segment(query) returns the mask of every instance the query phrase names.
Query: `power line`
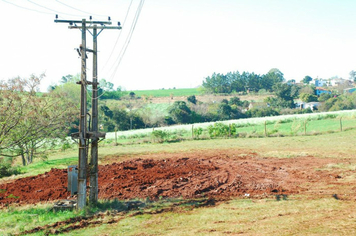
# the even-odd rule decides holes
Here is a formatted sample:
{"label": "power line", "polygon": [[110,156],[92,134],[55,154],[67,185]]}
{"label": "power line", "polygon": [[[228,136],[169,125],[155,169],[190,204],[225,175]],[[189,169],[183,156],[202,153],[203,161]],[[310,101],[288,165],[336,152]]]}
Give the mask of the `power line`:
{"label": "power line", "polygon": [[88,14],[92,16],[96,16],[107,17],[106,15],[100,15],[94,14],[84,11],[81,10],[77,8],[71,6],[58,0],[54,0],[57,2],[67,7],[83,13]]}
{"label": "power line", "polygon": [[[137,23],[139,17],[142,9],[143,8],[144,0],[141,0],[136,11],[135,16],[131,25],[130,30],[123,46],[115,62],[109,71],[111,71],[114,67],[115,64],[117,63],[117,64],[113,72],[108,80],[111,83],[117,71],[123,57],[127,49],[131,39]],[[130,9],[132,1],[131,1],[127,14],[125,18],[125,22]],[[108,91],[104,91],[102,94],[97,97],[97,99],[98,99],[106,93]]]}
{"label": "power line", "polygon": [[65,15],[72,16],[80,16],[82,15],[70,14],[66,13],[57,11],[57,10],[52,9],[47,7],[34,2],[30,0],[26,0],[29,2],[35,5],[45,9],[53,12],[58,13]]}
{"label": "power line", "polygon": [[[101,70],[104,70],[106,66],[111,58],[115,50],[119,40],[121,36],[122,31],[120,31],[113,48],[111,51],[111,52],[106,62]],[[124,29],[124,27],[129,13],[129,12],[131,8],[131,6],[133,2],[133,0],[131,0],[130,4],[126,13],[126,15],[122,24]]]}
{"label": "power line", "polygon": [[[129,45],[134,31],[138,20],[142,9],[143,8],[144,0],[141,0],[135,15],[134,19],[127,37],[123,47],[120,52],[119,55],[116,60],[115,63],[117,63],[115,68],[112,74],[111,78],[113,78],[115,75],[122,60],[123,56],[124,56]],[[112,66],[111,70],[113,68]]]}
{"label": "power line", "polygon": [[4,0],[2,0],[2,1],[17,7],[23,9],[39,13],[44,14],[48,14],[53,15],[53,13],[45,12],[34,9],[29,8],[21,6],[11,2]]}

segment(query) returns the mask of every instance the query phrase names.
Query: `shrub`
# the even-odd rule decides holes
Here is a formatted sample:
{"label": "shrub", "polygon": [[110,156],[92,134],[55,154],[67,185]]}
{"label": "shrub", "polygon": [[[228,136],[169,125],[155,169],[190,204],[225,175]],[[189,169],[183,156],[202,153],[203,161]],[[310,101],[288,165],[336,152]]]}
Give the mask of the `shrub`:
{"label": "shrub", "polygon": [[208,132],[211,138],[216,137],[226,137],[232,135],[236,135],[236,124],[227,125],[217,122],[219,123],[214,123],[214,125],[209,125],[208,128]]}
{"label": "shrub", "polygon": [[154,130],[151,134],[151,136],[153,140],[153,142],[156,142],[161,143],[165,141],[169,138],[169,133],[167,131],[159,130]]}
{"label": "shrub", "polygon": [[201,136],[203,132],[203,130],[200,126],[199,128],[195,128],[193,129],[193,133],[195,138],[199,138],[200,134]]}
{"label": "shrub", "polygon": [[0,158],[0,178],[1,178],[15,174],[15,175],[20,173],[19,169],[15,168],[11,166],[11,159]]}

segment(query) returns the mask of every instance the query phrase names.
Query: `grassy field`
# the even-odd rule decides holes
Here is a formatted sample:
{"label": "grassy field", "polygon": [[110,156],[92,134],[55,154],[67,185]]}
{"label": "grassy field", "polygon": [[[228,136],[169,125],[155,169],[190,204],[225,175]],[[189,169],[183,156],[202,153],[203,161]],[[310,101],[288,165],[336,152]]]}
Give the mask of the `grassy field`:
{"label": "grassy field", "polygon": [[[337,200],[331,197],[314,197],[299,195],[290,195],[287,200],[280,200],[270,197],[263,199],[253,199],[235,198],[207,205],[202,203],[207,199],[198,199],[188,202],[182,199],[163,199],[156,202],[148,202],[144,199],[135,199],[145,203],[144,207],[137,209],[127,209],[124,202],[109,203],[102,201],[100,207],[80,212],[65,211],[53,213],[49,204],[24,206],[9,206],[0,210],[0,235],[7,235],[14,234],[45,225],[45,229],[33,234],[27,233],[25,235],[40,235],[51,234],[51,223],[72,219],[72,223],[64,224],[59,235],[212,235],[355,235],[356,231],[355,225],[356,214],[353,209],[354,200]],[[313,127],[322,130],[327,127],[336,131],[315,135],[300,135],[284,137],[261,137],[197,140],[187,140],[180,142],[129,144],[116,146],[111,143],[101,143],[99,154],[100,163],[104,164],[109,160],[118,162],[134,158],[144,158],[146,154],[165,153],[188,153],[213,149],[226,150],[235,150],[241,152],[256,153],[261,157],[294,158],[306,156],[313,156],[319,158],[331,158],[350,161],[350,167],[334,165],[329,168],[354,168],[356,143],[356,129],[346,129],[354,125],[355,120],[343,118],[344,130],[340,131],[340,120],[313,120],[308,122],[307,130]],[[57,151],[52,153],[47,161],[37,161],[32,165],[22,169],[24,176],[40,174],[53,168],[63,168],[77,161],[78,148],[74,147],[65,151]],[[85,221],[86,227],[75,230],[65,231],[67,227],[74,227]],[[95,219],[83,219],[77,217],[90,216],[94,213],[98,215]],[[356,176],[349,176],[348,181],[356,181]],[[268,130],[275,128],[276,124],[267,125]],[[282,130],[284,123],[277,123],[278,128]],[[18,177],[8,177],[1,181],[7,181]]]}
{"label": "grassy field", "polygon": [[187,88],[185,89],[170,89],[150,90],[138,90],[130,91],[128,92],[133,92],[137,95],[135,96],[142,96],[151,97],[149,96],[156,97],[170,97],[171,95],[176,96],[187,96],[196,95],[200,95],[203,93],[197,88]]}

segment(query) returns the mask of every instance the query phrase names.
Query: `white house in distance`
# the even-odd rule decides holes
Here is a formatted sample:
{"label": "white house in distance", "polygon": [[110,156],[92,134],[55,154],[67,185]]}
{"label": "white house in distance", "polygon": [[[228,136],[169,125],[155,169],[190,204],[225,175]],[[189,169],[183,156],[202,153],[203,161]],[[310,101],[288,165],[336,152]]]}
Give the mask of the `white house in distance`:
{"label": "white house in distance", "polygon": [[333,86],[345,85],[350,86],[352,85],[352,81],[350,80],[339,78],[335,79],[330,80],[330,85]]}
{"label": "white house in distance", "polygon": [[328,79],[328,80],[317,78],[315,79],[314,80],[314,85],[317,87],[332,86],[336,86],[345,85],[350,86],[352,85],[352,81],[347,79],[338,78]]}

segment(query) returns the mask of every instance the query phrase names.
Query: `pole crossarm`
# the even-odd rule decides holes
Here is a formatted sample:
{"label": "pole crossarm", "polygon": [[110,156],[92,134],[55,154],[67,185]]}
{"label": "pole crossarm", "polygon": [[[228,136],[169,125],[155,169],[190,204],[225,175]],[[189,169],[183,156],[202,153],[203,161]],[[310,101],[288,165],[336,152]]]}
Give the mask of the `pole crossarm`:
{"label": "pole crossarm", "polygon": [[[71,24],[80,23],[81,25],[82,21],[83,20],[54,20],[55,23],[67,23]],[[104,25],[108,24],[106,25],[110,25],[113,23],[110,21],[86,21],[86,24],[97,24]]]}
{"label": "pole crossarm", "polygon": [[[123,28],[120,26],[107,26],[103,25],[105,26],[97,26],[97,29],[119,29],[119,30]],[[83,27],[79,26],[68,26],[69,29],[80,29]],[[95,27],[93,26],[87,26],[86,29],[92,29]]]}

